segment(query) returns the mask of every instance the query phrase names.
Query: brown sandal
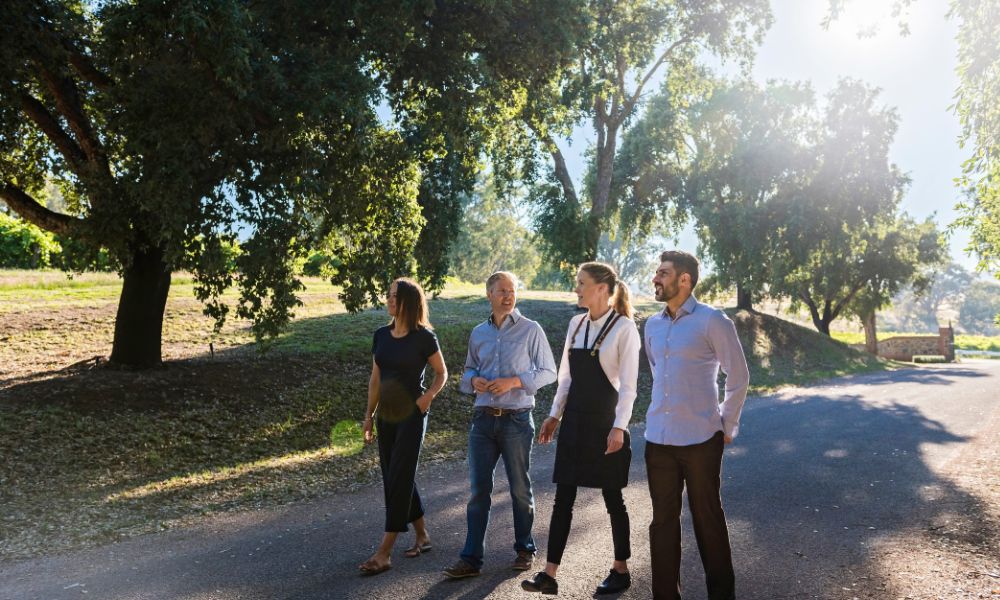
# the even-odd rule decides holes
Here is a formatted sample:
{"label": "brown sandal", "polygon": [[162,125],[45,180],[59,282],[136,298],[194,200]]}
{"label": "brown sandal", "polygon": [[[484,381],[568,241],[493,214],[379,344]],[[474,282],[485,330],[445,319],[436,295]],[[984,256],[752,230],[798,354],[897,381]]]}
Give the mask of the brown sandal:
{"label": "brown sandal", "polygon": [[371,560],[369,560],[359,566],[360,574],[366,576],[375,576],[388,570],[392,567],[390,563],[380,565]]}
{"label": "brown sandal", "polygon": [[408,558],[414,558],[419,556],[423,553],[429,552],[432,548],[432,544],[428,541],[423,544],[419,545],[414,545],[413,547],[409,548],[404,551],[404,556]]}

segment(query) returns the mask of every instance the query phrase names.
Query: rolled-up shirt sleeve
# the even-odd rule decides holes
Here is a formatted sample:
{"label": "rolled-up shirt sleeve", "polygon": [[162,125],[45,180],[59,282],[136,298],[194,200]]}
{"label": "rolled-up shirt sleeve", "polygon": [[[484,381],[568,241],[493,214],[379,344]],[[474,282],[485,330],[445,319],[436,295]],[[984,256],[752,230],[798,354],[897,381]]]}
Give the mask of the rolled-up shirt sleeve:
{"label": "rolled-up shirt sleeve", "polygon": [[734,323],[721,312],[717,317],[710,319],[707,329],[708,339],[715,352],[721,369],[726,376],[724,400],[720,407],[720,412],[722,417],[724,434],[732,438],[737,437],[739,430],[739,421],[749,386],[749,372],[745,356]]}
{"label": "rolled-up shirt sleeve", "polygon": [[[571,378],[569,364],[569,352],[571,344],[570,336],[575,327],[574,320],[571,319],[567,333],[557,377],[558,384],[549,415],[560,420],[563,414],[571,383]],[[579,318],[587,318],[586,313]]]}
{"label": "rolled-up shirt sleeve", "polygon": [[557,377],[555,361],[549,344],[543,329],[536,323],[534,327],[534,333],[528,338],[527,349],[531,366],[530,370],[517,375],[526,394],[530,396],[536,395],[538,389],[555,381]]}
{"label": "rolled-up shirt sleeve", "polygon": [[640,337],[634,322],[623,319],[623,330],[618,334],[619,372],[618,400],[615,411],[614,427],[626,430],[630,421],[635,400],[637,396],[637,383],[640,355]]}
{"label": "rolled-up shirt sleeve", "polygon": [[469,347],[467,353],[467,357],[465,363],[465,369],[459,385],[460,392],[467,394],[475,395],[476,393],[471,380],[479,374],[478,368],[479,366],[474,343],[473,336],[470,335]]}

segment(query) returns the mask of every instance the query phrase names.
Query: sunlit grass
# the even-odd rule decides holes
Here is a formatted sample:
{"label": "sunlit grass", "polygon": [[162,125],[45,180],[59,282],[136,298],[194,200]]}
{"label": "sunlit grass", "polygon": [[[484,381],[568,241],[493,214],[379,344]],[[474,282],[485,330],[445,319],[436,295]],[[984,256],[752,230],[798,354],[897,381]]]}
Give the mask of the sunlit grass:
{"label": "sunlit grass", "polygon": [[[956,334],[955,339],[955,348],[965,350],[1000,351],[1000,336],[987,336]],[[831,333],[833,338],[848,344],[865,344],[865,337],[863,332],[848,332],[836,331]],[[930,336],[934,334],[922,333],[879,332],[878,337],[879,341],[899,336]]]}

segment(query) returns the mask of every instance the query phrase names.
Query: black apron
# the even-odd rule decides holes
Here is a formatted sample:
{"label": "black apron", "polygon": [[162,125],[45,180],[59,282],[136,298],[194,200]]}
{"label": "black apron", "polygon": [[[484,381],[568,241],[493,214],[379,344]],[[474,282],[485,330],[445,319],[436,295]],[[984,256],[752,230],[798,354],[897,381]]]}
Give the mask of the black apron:
{"label": "black apron", "polygon": [[[627,485],[631,457],[630,436],[628,430],[624,432],[622,449],[607,455],[607,438],[614,424],[618,393],[605,374],[599,360],[599,346],[620,316],[612,312],[591,348],[587,348],[589,335],[589,317],[585,315],[582,319],[587,321],[587,331],[583,348],[569,348],[569,359],[571,383],[559,431],[553,477],[553,483],[604,489],[621,489]],[[573,343],[577,332],[569,342]]]}

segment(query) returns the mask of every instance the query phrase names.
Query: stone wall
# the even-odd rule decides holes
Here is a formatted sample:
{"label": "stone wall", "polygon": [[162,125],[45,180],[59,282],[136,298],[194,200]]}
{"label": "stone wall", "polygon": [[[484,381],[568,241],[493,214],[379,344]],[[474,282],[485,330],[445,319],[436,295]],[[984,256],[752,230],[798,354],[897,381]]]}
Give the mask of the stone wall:
{"label": "stone wall", "polygon": [[878,341],[878,352],[879,356],[893,360],[912,361],[914,355],[943,355],[948,362],[955,361],[954,342],[954,334],[953,327],[939,327],[939,334],[935,336],[931,335],[923,336],[897,336]]}

